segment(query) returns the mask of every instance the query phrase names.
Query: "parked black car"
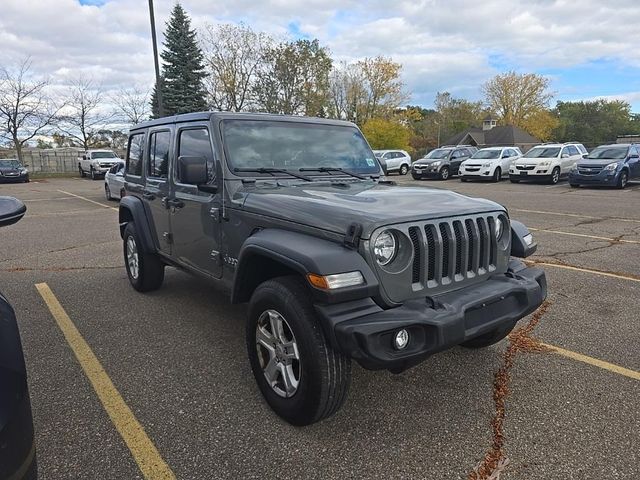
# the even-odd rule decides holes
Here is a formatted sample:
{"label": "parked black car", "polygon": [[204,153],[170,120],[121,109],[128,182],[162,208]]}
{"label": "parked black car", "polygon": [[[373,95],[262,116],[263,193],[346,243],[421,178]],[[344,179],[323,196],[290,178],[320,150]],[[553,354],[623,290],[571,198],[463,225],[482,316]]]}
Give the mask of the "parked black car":
{"label": "parked black car", "polygon": [[458,174],[461,163],[471,157],[477,151],[476,147],[464,145],[462,146],[446,146],[435,149],[430,152],[422,158],[413,163],[411,171],[412,177],[416,180],[424,178],[438,178],[442,180],[446,180],[452,176]]}
{"label": "parked black car", "polygon": [[630,144],[613,144],[600,146],[591,151],[583,160],[578,161],[577,166],[569,173],[569,182],[571,187],[578,187],[582,185],[591,185],[614,186],[620,189],[625,188],[630,180],[640,180],[640,145]]}
{"label": "parked black car", "polygon": [[[5,297],[0,293],[0,479],[23,480],[36,478],[36,466],[34,434],[25,365],[14,310]],[[0,227],[10,225],[20,220],[27,210],[24,204],[12,197],[0,197]]]}
{"label": "parked black car", "polygon": [[0,183],[15,182],[29,182],[29,173],[27,169],[27,165],[22,165],[18,159],[0,159]]}

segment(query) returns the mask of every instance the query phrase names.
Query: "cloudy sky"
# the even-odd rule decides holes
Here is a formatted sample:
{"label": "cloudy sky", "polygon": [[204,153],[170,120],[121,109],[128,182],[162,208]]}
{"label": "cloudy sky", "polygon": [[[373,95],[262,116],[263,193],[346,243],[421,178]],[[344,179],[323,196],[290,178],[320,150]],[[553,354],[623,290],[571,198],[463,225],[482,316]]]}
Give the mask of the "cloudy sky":
{"label": "cloudy sky", "polygon": [[[403,64],[403,79],[414,103],[430,107],[437,91],[448,91],[456,96],[474,100],[480,98],[479,85],[497,73],[511,69],[521,72],[535,72],[550,77],[557,100],[577,100],[603,97],[628,99],[636,113],[640,111],[640,1],[636,0],[327,0],[180,0],[197,25],[244,21],[257,30],[265,31],[280,38],[317,38],[330,49],[335,59],[348,60],[377,55],[389,56]],[[36,72],[49,75],[55,84],[64,84],[79,74],[96,79],[109,90],[132,86],[148,87],[154,82],[147,0],[2,0],[0,11],[0,64],[12,63],[30,55]],[[158,31],[162,31],[174,0],[155,0]]]}

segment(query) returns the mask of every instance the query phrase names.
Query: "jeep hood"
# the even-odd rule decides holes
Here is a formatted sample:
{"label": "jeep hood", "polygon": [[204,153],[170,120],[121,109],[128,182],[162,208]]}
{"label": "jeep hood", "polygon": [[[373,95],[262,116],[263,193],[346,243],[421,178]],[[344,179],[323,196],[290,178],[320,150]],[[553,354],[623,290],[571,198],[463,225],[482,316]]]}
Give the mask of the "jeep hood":
{"label": "jeep hood", "polygon": [[493,211],[505,211],[502,206],[489,200],[467,197],[454,192],[436,188],[406,187],[381,184],[369,181],[339,184],[322,182],[284,186],[269,185],[241,187],[233,196],[233,202],[244,210],[266,216],[278,218],[338,233],[343,235],[352,223],[359,223],[363,226],[362,238],[367,239],[376,228],[392,224]]}

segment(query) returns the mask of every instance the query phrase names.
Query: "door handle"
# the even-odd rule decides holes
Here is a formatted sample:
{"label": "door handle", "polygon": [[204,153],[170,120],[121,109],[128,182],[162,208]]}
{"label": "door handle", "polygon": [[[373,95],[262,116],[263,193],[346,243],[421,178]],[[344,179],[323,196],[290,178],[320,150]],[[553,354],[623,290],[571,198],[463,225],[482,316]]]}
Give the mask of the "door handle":
{"label": "door handle", "polygon": [[167,208],[178,209],[183,208],[185,205],[183,201],[176,199],[168,199],[164,200],[164,202],[167,207]]}

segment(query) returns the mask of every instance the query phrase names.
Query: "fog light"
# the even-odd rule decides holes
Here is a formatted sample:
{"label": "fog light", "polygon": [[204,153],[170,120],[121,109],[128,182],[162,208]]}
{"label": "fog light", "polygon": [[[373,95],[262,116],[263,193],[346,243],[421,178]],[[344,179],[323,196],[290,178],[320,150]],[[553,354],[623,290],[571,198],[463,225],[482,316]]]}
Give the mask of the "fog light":
{"label": "fog light", "polygon": [[524,236],[523,239],[525,243],[527,246],[531,246],[533,243],[533,238],[531,233],[528,233],[530,234]]}
{"label": "fog light", "polygon": [[409,341],[409,334],[406,329],[402,329],[397,332],[394,338],[394,346],[397,350],[401,350],[403,349],[408,345]]}

